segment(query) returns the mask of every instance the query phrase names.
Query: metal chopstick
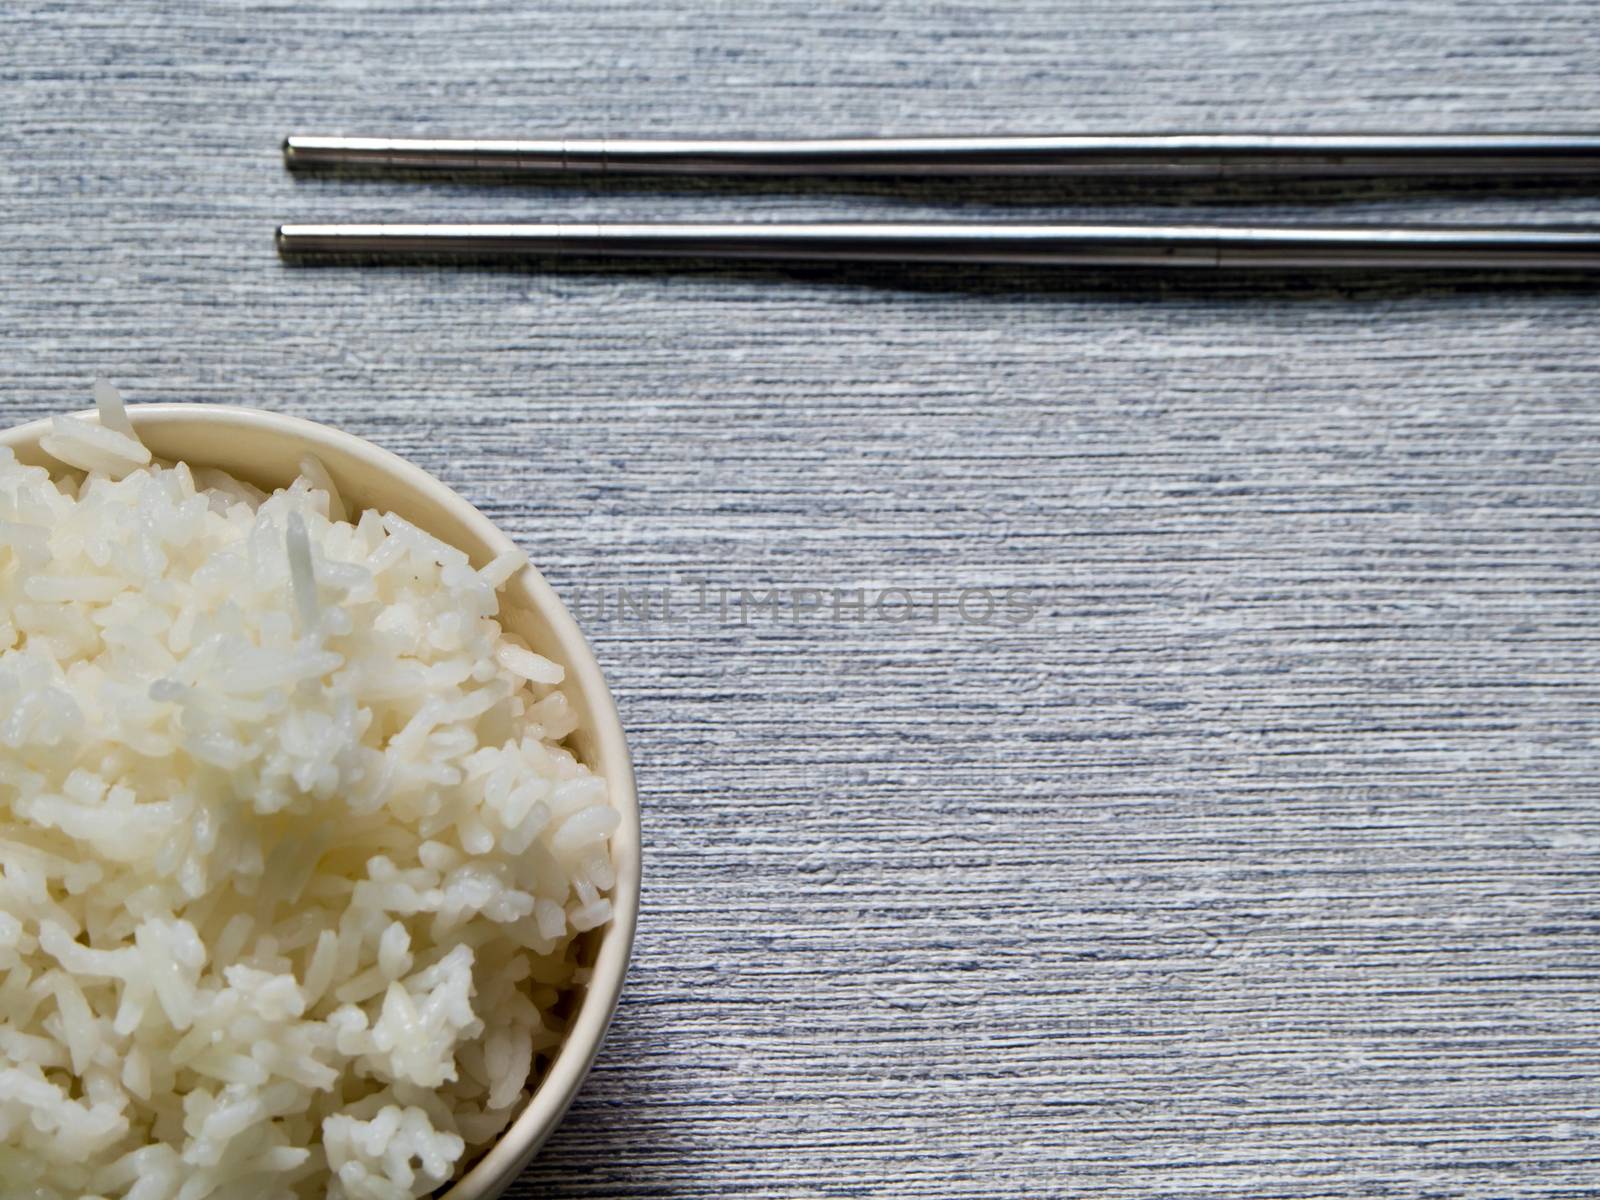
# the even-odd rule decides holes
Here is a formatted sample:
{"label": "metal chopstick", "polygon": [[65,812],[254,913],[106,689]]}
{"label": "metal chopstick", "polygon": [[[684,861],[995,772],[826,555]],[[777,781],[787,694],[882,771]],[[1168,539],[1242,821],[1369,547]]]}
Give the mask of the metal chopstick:
{"label": "metal chopstick", "polygon": [[1283,177],[1440,176],[1500,178],[1600,177],[1600,132],[1526,133],[1470,134],[1169,134],[782,139],[595,139],[471,140],[291,135],[284,143],[285,162],[294,169],[358,164],[371,167],[472,172],[724,175],[1032,175],[1210,179]]}
{"label": "metal chopstick", "polygon": [[277,248],[288,259],[353,258],[370,261],[421,260],[525,261],[571,257],[647,257],[755,260],[1011,264],[1080,267],[1265,268],[1437,268],[1555,270],[1600,270],[1600,226],[1467,227],[1341,226],[1288,227],[1196,224],[927,224],[900,223],[710,224],[297,224],[278,227]]}

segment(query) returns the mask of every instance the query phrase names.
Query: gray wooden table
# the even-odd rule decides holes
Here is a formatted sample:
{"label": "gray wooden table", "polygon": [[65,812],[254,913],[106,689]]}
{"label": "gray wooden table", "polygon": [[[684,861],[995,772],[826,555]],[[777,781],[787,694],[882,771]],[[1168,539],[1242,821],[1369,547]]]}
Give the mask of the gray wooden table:
{"label": "gray wooden table", "polygon": [[247,403],[333,422],[422,462],[514,533],[578,610],[618,694],[639,766],[649,859],[637,962],[612,1036],[570,1119],[512,1195],[531,1198],[1600,1196],[1600,398],[1600,297],[1582,286],[1450,277],[1162,281],[1008,272],[628,269],[589,271],[285,270],[269,243],[280,219],[995,215],[1180,214],[1505,219],[1594,218],[1597,199],[1578,190],[1303,189],[1273,196],[1192,191],[1134,197],[1041,188],[466,186],[292,180],[275,156],[283,133],[762,133],[1108,128],[1499,129],[1595,125],[1600,106],[1600,13],[1587,1],[1357,3],[1172,0],[721,4],[81,5],[16,0],[0,26],[0,423],[83,406],[97,374],[141,398]]}

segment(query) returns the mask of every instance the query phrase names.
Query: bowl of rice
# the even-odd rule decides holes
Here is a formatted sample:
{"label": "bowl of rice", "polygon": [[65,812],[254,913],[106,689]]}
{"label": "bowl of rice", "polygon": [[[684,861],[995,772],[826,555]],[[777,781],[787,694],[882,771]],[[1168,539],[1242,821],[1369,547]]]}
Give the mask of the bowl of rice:
{"label": "bowl of rice", "polygon": [[50,419],[0,433],[0,1195],[38,1200],[390,1200],[426,1196],[482,1200],[505,1190],[562,1117],[598,1050],[626,974],[639,893],[639,817],[625,737],[601,671],[569,612],[521,552],[471,505],[419,469],[356,437],[304,420],[253,410],[173,403],[125,408],[102,384],[96,413]]}

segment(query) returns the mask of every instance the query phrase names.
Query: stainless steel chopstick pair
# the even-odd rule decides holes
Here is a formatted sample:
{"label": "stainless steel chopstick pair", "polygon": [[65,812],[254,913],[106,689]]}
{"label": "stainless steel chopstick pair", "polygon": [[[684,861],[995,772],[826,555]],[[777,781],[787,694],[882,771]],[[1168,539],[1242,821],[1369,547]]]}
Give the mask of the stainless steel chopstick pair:
{"label": "stainless steel chopstick pair", "polygon": [[[1600,133],[1451,135],[1160,135],[722,140],[561,139],[489,141],[290,136],[283,147],[291,169],[350,167],[477,174],[644,174],[813,177],[878,175],[1109,178],[1192,180],[1394,177],[1600,180]],[[1335,267],[1595,270],[1600,267],[1600,226],[1495,227],[1081,223],[841,223],[779,224],[284,225],[278,231],[279,251],[291,258],[528,260],[563,257],[654,257],[1105,266],[1324,268]]]}

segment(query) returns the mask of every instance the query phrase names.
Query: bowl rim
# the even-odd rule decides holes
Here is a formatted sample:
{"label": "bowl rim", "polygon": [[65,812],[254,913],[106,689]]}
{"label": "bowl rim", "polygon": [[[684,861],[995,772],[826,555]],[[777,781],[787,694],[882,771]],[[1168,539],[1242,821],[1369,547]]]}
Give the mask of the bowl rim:
{"label": "bowl rim", "polygon": [[[624,817],[611,845],[619,877],[611,895],[613,910],[576,1015],[530,1101],[487,1150],[438,1200],[487,1200],[507,1188],[560,1123],[596,1057],[620,998],[635,938],[641,885],[639,808],[631,758],[618,711],[595,655],[570,612],[536,567],[530,565],[504,585],[514,604],[546,622],[564,657],[567,687],[582,695],[590,708],[598,768],[606,778],[611,802]],[[351,459],[418,494],[421,500],[446,510],[496,555],[519,547],[472,504],[420,467],[359,436],[305,418],[239,406],[192,403],[129,404],[127,413],[136,431],[152,433],[202,425],[299,439],[313,452],[319,446]],[[40,439],[51,431],[51,417],[0,430],[0,447],[37,449]],[[97,411],[69,414],[98,424]]]}

